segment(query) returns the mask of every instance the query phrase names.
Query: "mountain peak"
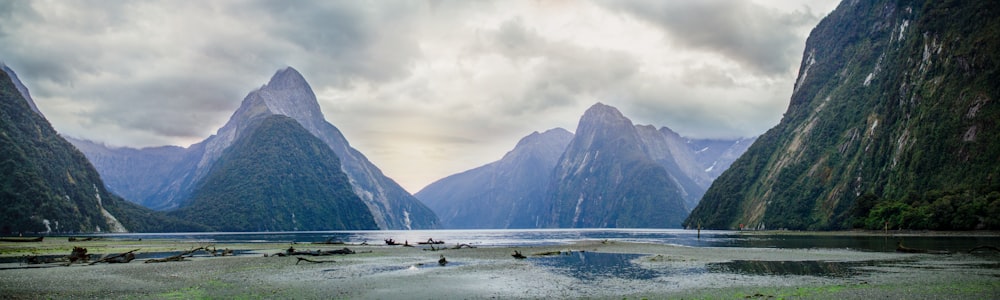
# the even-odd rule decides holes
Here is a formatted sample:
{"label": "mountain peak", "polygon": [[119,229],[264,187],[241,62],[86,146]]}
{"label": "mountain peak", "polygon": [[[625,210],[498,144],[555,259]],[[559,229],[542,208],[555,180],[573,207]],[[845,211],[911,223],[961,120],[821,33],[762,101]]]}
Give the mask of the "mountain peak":
{"label": "mountain peak", "polygon": [[37,107],[32,98],[27,88],[20,80],[15,72],[4,63],[0,62],[0,69],[9,76],[11,80],[14,84],[16,89],[28,103],[32,110],[40,115],[44,116]]}
{"label": "mountain peak", "polygon": [[290,66],[286,67],[286,68],[278,70],[271,78],[266,87],[273,89],[279,89],[298,88],[303,86],[308,87],[309,86],[304,77],[297,70]]}
{"label": "mountain peak", "polygon": [[317,130],[312,123],[320,123],[325,121],[316,97],[311,87],[302,75],[295,69],[290,66],[277,71],[266,85],[248,95],[244,105],[256,105],[263,104],[272,113],[291,117],[313,132]]}

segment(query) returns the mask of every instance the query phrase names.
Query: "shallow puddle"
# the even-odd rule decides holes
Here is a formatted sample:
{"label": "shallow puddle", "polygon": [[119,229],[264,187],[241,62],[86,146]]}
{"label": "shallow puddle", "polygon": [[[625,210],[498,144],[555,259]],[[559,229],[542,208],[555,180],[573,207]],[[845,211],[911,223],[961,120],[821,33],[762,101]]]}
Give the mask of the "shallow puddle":
{"label": "shallow puddle", "polygon": [[736,261],[717,263],[710,263],[705,266],[709,272],[720,273],[731,273],[747,275],[771,275],[780,276],[789,275],[812,276],[835,277],[848,277],[857,275],[868,272],[861,267],[878,266],[898,262],[900,261],[852,261],[848,262],[828,261],[768,261],[746,260],[736,260]]}
{"label": "shallow puddle", "polygon": [[628,279],[644,280],[656,278],[660,275],[658,272],[644,268],[630,261],[646,255],[636,254],[607,253],[595,252],[584,252],[565,252],[557,255],[528,259],[536,264],[548,267],[559,273],[565,274],[583,280],[592,280],[609,277]]}

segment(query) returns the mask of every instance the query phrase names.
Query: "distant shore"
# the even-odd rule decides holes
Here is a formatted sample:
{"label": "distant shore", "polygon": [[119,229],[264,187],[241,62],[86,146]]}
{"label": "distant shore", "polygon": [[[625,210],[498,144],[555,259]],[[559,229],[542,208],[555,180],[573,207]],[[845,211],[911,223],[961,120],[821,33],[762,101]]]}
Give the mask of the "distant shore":
{"label": "distant shore", "polygon": [[[157,239],[131,240],[102,239],[82,242],[46,238],[43,243],[0,243],[0,255],[9,258],[37,255],[68,254],[72,247],[86,247],[96,257],[137,249],[141,252],[176,252],[207,246],[239,250],[243,255],[218,257],[194,257],[175,262],[147,263],[140,259],[124,264],[48,264],[41,268],[18,262],[0,263],[0,290],[5,298],[247,298],[404,298],[421,299],[462,298],[733,298],[801,297],[814,298],[911,298],[915,296],[935,298],[990,298],[1000,294],[1000,253],[940,255],[870,252],[830,249],[717,248],[584,240],[567,245],[524,247],[482,247],[431,251],[430,246],[410,247],[377,245],[258,243],[207,244],[202,242]],[[589,269],[578,267],[552,267],[550,262],[587,252],[640,254],[631,260],[610,263],[628,264],[656,275],[649,278],[618,277],[600,273],[591,278],[578,278],[571,272]],[[289,246],[301,251],[327,251],[349,248],[356,254],[321,256],[298,256],[315,262],[303,261],[297,257],[273,255],[288,251]],[[796,270],[773,270],[774,266],[812,266],[819,263],[837,274],[798,274]],[[747,262],[744,271],[725,269],[732,262]],[[511,257],[515,250],[528,257],[522,260]],[[437,264],[442,256],[449,262],[444,265]]]}
{"label": "distant shore", "polygon": [[1000,236],[1000,231],[977,230],[975,231],[942,231],[920,230],[890,230],[886,231],[880,230],[850,230],[828,231],[810,231],[788,230],[744,230],[742,231],[735,231],[741,234],[752,235],[816,235],[839,236],[883,236],[887,235],[892,236],[963,236],[976,237],[980,236],[987,237],[995,237]]}

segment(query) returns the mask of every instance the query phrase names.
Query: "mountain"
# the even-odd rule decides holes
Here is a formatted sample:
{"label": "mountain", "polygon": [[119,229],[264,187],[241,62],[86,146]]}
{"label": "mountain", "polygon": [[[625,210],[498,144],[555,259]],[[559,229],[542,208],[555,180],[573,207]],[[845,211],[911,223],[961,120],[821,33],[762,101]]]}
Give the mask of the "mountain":
{"label": "mountain", "polygon": [[190,204],[170,213],[181,218],[210,225],[217,231],[369,230],[378,228],[368,208],[354,192],[346,175],[341,171],[339,159],[329,147],[307,131],[295,120],[283,115],[270,115],[248,127],[247,132],[226,149],[205,177],[204,181],[192,192]]}
{"label": "mountain", "polygon": [[228,148],[245,135],[253,124],[271,115],[283,115],[292,118],[311,134],[321,140],[339,157],[341,168],[348,177],[355,194],[359,196],[368,208],[380,229],[426,229],[439,227],[438,221],[433,212],[391,179],[387,177],[362,154],[352,147],[337,128],[325,120],[313,91],[301,74],[290,66],[275,73],[268,83],[248,94],[226,124],[218,130],[216,134],[188,148],[163,147],[138,149],[121,148],[113,149],[94,143],[78,143],[102,174],[112,178],[110,188],[145,206],[160,210],[174,210],[189,205],[192,199],[192,192],[201,185],[214,165]]}
{"label": "mountain", "polygon": [[670,172],[655,159],[666,149],[649,145],[643,141],[657,141],[663,137],[652,138],[648,128],[635,126],[615,108],[598,103],[587,110],[579,122],[576,133],[557,163],[552,173],[545,202],[549,207],[547,214],[543,216],[542,225],[546,227],[567,228],[650,228],[679,227],[688,211],[684,205],[685,197],[700,193],[686,190],[680,179],[685,175]]}
{"label": "mountain", "polygon": [[686,221],[688,228],[701,224],[708,228],[731,229],[743,224],[752,228],[824,229],[865,228],[876,229],[890,228],[951,230],[1000,228],[1000,142],[1000,105],[996,104],[1000,93],[1000,7],[989,1],[844,1],[817,25],[808,38],[790,104],[780,123],[764,134],[716,180]]}
{"label": "mountain", "polygon": [[557,161],[574,135],[562,128],[555,128],[541,133],[535,132],[521,139],[514,148],[498,161],[438,180],[414,195],[436,212],[445,228],[461,228],[468,229],[485,228],[489,229],[502,228],[538,228],[547,209],[543,204],[551,173]]}
{"label": "mountain", "polygon": [[695,160],[713,181],[732,165],[731,164],[743,154],[756,139],[756,137],[748,138],[726,139],[686,139],[686,143],[691,151],[695,154]]}
{"label": "mountain", "polygon": [[112,147],[91,141],[66,137],[66,139],[84,153],[90,161],[98,170],[108,188],[124,198],[154,209],[163,209],[171,207],[168,203],[162,202],[155,196],[158,191],[169,190],[170,179],[181,177],[181,171],[194,168],[196,161],[192,154],[199,152],[195,150],[174,146],[166,146],[137,149],[125,147]]}
{"label": "mountain", "polygon": [[27,90],[11,69],[4,65],[0,77],[0,158],[0,215],[4,216],[0,222],[0,234],[40,232],[107,232],[150,231],[188,231],[203,228],[199,225],[173,219],[129,203],[107,191],[97,171],[91,166],[86,157],[68,142],[59,136],[33,103]]}

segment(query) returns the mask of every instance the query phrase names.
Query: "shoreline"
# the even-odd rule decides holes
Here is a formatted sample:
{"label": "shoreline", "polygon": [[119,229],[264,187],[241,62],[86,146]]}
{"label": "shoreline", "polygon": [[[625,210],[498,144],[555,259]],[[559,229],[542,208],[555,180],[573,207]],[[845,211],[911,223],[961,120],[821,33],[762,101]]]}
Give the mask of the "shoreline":
{"label": "shoreline", "polygon": [[[195,257],[176,262],[148,263],[138,260],[125,264],[80,265],[0,270],[0,289],[10,298],[221,298],[257,297],[270,298],[553,298],[738,298],[751,297],[866,298],[874,297],[989,298],[1000,293],[1000,253],[937,255],[855,251],[843,249],[801,249],[696,247],[611,241],[580,240],[570,244],[523,247],[484,247],[429,251],[427,246],[415,247],[346,244],[228,243],[215,246],[246,251],[246,255],[218,257]],[[92,254],[120,253],[137,248],[159,251],[182,251],[208,244],[203,242],[170,240],[115,241],[103,240],[70,243],[64,239],[50,242],[46,251],[60,251],[75,244],[93,249]],[[289,246],[302,250],[331,250],[349,248],[357,254],[305,257],[321,263],[303,262],[294,257],[263,256],[287,250]],[[642,273],[643,277],[610,273],[616,266]],[[630,254],[621,259],[613,255],[588,257],[589,253]],[[799,265],[819,275],[797,274]],[[3,255],[8,255],[12,243],[0,244]],[[511,256],[515,250],[524,254],[527,259],[516,259]],[[578,270],[596,273],[588,277],[577,277]],[[449,264],[442,266],[437,263],[442,254]],[[599,263],[598,267],[574,265],[581,263]]]}
{"label": "shoreline", "polygon": [[886,231],[880,230],[862,230],[816,231],[784,230],[738,230],[732,231],[739,234],[748,235],[803,235],[826,236],[887,236],[891,237],[898,236],[905,237],[909,236],[926,237],[1000,237],[1000,231],[985,230],[971,231],[943,231],[921,230],[890,230]]}

